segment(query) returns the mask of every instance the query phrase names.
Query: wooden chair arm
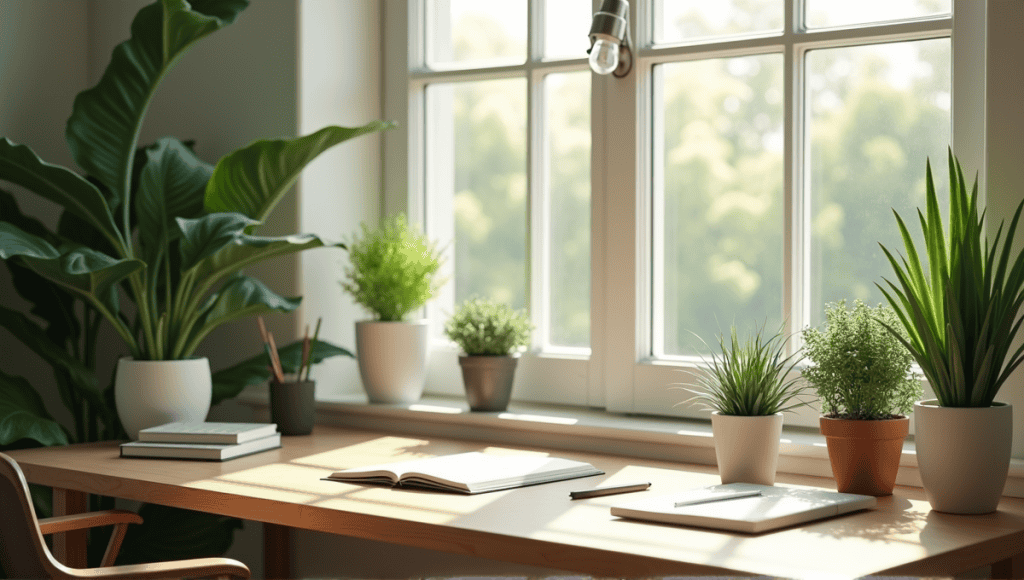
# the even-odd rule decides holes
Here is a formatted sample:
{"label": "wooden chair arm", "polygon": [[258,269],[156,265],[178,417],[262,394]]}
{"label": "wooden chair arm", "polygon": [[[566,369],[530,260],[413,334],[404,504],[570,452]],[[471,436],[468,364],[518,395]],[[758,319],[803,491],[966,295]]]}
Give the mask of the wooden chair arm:
{"label": "wooden chair arm", "polygon": [[250,575],[250,571],[246,565],[236,560],[225,558],[201,558],[186,560],[84,569],[75,570],[76,577],[83,578],[101,579],[128,578],[152,579],[159,578],[188,578],[207,577],[248,579]]}
{"label": "wooden chair arm", "polygon": [[139,524],[143,523],[143,518],[134,512],[123,510],[107,510],[40,519],[39,526],[41,533],[45,535],[84,529],[107,525],[113,525],[114,529],[110,537],[108,544],[101,562],[101,566],[113,566],[126,533],[128,524]]}
{"label": "wooden chair arm", "polygon": [[128,524],[141,524],[143,520],[139,515],[131,511],[119,510],[108,510],[92,512],[38,519],[40,531],[44,535],[86,529],[105,525]]}

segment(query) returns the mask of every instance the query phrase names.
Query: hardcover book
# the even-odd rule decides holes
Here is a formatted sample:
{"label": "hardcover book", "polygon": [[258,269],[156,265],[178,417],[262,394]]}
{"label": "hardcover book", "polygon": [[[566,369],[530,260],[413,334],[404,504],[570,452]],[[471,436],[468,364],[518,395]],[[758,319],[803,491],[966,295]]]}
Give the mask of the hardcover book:
{"label": "hardcover book", "polygon": [[139,430],[139,442],[234,444],[242,443],[266,437],[278,432],[276,424],[270,423],[239,423],[217,422],[174,422]]}
{"label": "hardcover book", "polygon": [[[874,507],[877,499],[871,496],[833,492],[828,490],[795,488],[738,483],[708,487],[611,506],[611,515],[627,518],[751,533],[757,533]],[[675,504],[720,491],[759,491],[761,495],[677,506]]]}
{"label": "hardcover book", "polygon": [[472,452],[411,461],[378,465],[335,472],[323,479],[351,483],[368,483],[454,492],[466,494],[475,494],[602,474],[604,473],[588,463],[544,456],[500,456]]}
{"label": "hardcover book", "polygon": [[237,444],[172,443],[136,441],[120,444],[120,457],[191,459],[218,461],[223,461],[271,449],[281,447],[281,436],[278,432],[266,437]]}

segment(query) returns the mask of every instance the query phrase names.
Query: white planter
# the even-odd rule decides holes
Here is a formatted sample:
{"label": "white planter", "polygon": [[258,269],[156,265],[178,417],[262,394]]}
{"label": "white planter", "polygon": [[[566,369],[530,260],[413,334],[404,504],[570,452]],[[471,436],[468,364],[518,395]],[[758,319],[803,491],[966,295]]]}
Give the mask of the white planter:
{"label": "white planter", "polygon": [[184,360],[156,361],[138,361],[126,356],[118,361],[115,382],[115,401],[118,415],[129,437],[137,440],[139,430],[175,421],[205,421],[211,405],[212,391],[211,373],[208,359],[204,357]]}
{"label": "white planter", "polygon": [[721,479],[723,484],[739,482],[774,486],[783,420],[782,413],[766,416],[742,416],[722,415],[715,411],[711,417],[716,456]]}
{"label": "white planter", "polygon": [[426,381],[428,336],[428,323],[424,320],[415,322],[397,322],[363,321],[356,323],[356,342],[358,363],[362,382],[371,403],[410,403],[419,401]]}
{"label": "white planter", "polygon": [[1011,455],[1012,435],[1012,405],[996,402],[992,407],[978,408],[939,407],[937,399],[915,403],[915,443],[920,476],[928,499],[933,510],[957,514],[979,514],[992,512],[996,510],[1006,482]]}

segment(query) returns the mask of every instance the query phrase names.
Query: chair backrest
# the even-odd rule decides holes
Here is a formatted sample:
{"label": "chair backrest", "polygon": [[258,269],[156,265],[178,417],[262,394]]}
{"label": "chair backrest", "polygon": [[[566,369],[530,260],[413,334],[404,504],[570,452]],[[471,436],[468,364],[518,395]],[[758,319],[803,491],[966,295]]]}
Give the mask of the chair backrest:
{"label": "chair backrest", "polygon": [[0,452],[0,563],[9,578],[45,578],[51,575],[46,564],[51,559],[40,532],[36,515],[30,499],[27,483],[15,460]]}

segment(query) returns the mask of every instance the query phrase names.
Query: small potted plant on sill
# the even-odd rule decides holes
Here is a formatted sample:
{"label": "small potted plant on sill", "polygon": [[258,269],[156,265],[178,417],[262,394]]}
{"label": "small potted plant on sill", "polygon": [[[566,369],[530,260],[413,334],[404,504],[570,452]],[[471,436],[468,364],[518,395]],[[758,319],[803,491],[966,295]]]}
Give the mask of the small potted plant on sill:
{"label": "small potted plant on sill", "polygon": [[532,327],[524,310],[513,310],[509,305],[480,298],[472,298],[461,304],[445,326],[445,335],[458,345],[464,353],[458,358],[471,411],[504,411],[508,406],[518,359],[518,350],[528,346]]}
{"label": "small potted plant on sill", "polygon": [[[1017,347],[1021,307],[1024,303],[1024,256],[1015,237],[1024,202],[1018,205],[1007,228],[1002,221],[997,230],[985,225],[985,213],[979,209],[977,179],[969,190],[960,164],[950,149],[948,156],[950,184],[949,229],[944,231],[930,166],[926,164],[926,211],[919,213],[927,262],[926,270],[905,223],[896,215],[907,255],[898,259],[883,246],[897,279],[879,286],[896,312],[907,338],[902,340],[920,367],[937,398],[915,402],[915,443],[921,480],[931,507],[938,511],[960,514],[990,513],[997,509],[1009,471],[1013,432],[1012,405],[993,400],[1011,375],[1024,360],[1024,349]],[[894,324],[889,326],[890,333],[901,335]],[[997,231],[993,239],[985,233]]]}
{"label": "small potted plant on sill", "polygon": [[695,395],[682,403],[700,404],[710,411],[717,462],[723,484],[739,482],[774,486],[784,412],[809,404],[800,398],[808,387],[798,381],[792,373],[797,360],[796,353],[784,357],[786,341],[781,329],[770,337],[764,337],[764,327],[756,330],[753,336],[741,342],[733,325],[728,343],[724,335],[719,337],[720,354],[705,358],[706,366],[698,376],[696,386],[700,389],[683,388]]}
{"label": "small potted plant on sill", "polygon": [[373,229],[362,223],[362,235],[355,235],[347,244],[351,265],[345,270],[346,278],[341,284],[343,289],[351,294],[356,302],[372,313],[374,319],[356,322],[357,360],[363,384],[371,403],[410,403],[419,400],[425,383],[428,340],[427,320],[406,320],[411,313],[419,309],[437,293],[441,283],[436,277],[442,263],[441,251],[425,236],[409,225],[402,213],[384,220],[380,227]]}
{"label": "small potted plant on sill", "polygon": [[821,403],[820,429],[826,440],[833,474],[840,492],[878,496],[891,495],[898,471],[903,442],[909,431],[909,412],[922,393],[920,383],[912,374],[913,357],[896,336],[887,331],[884,325],[895,328],[900,323],[894,311],[886,306],[870,307],[857,299],[852,310],[848,310],[844,300],[826,308],[826,329],[807,328],[803,331],[804,355],[814,365],[804,370],[803,375],[814,388]]}

